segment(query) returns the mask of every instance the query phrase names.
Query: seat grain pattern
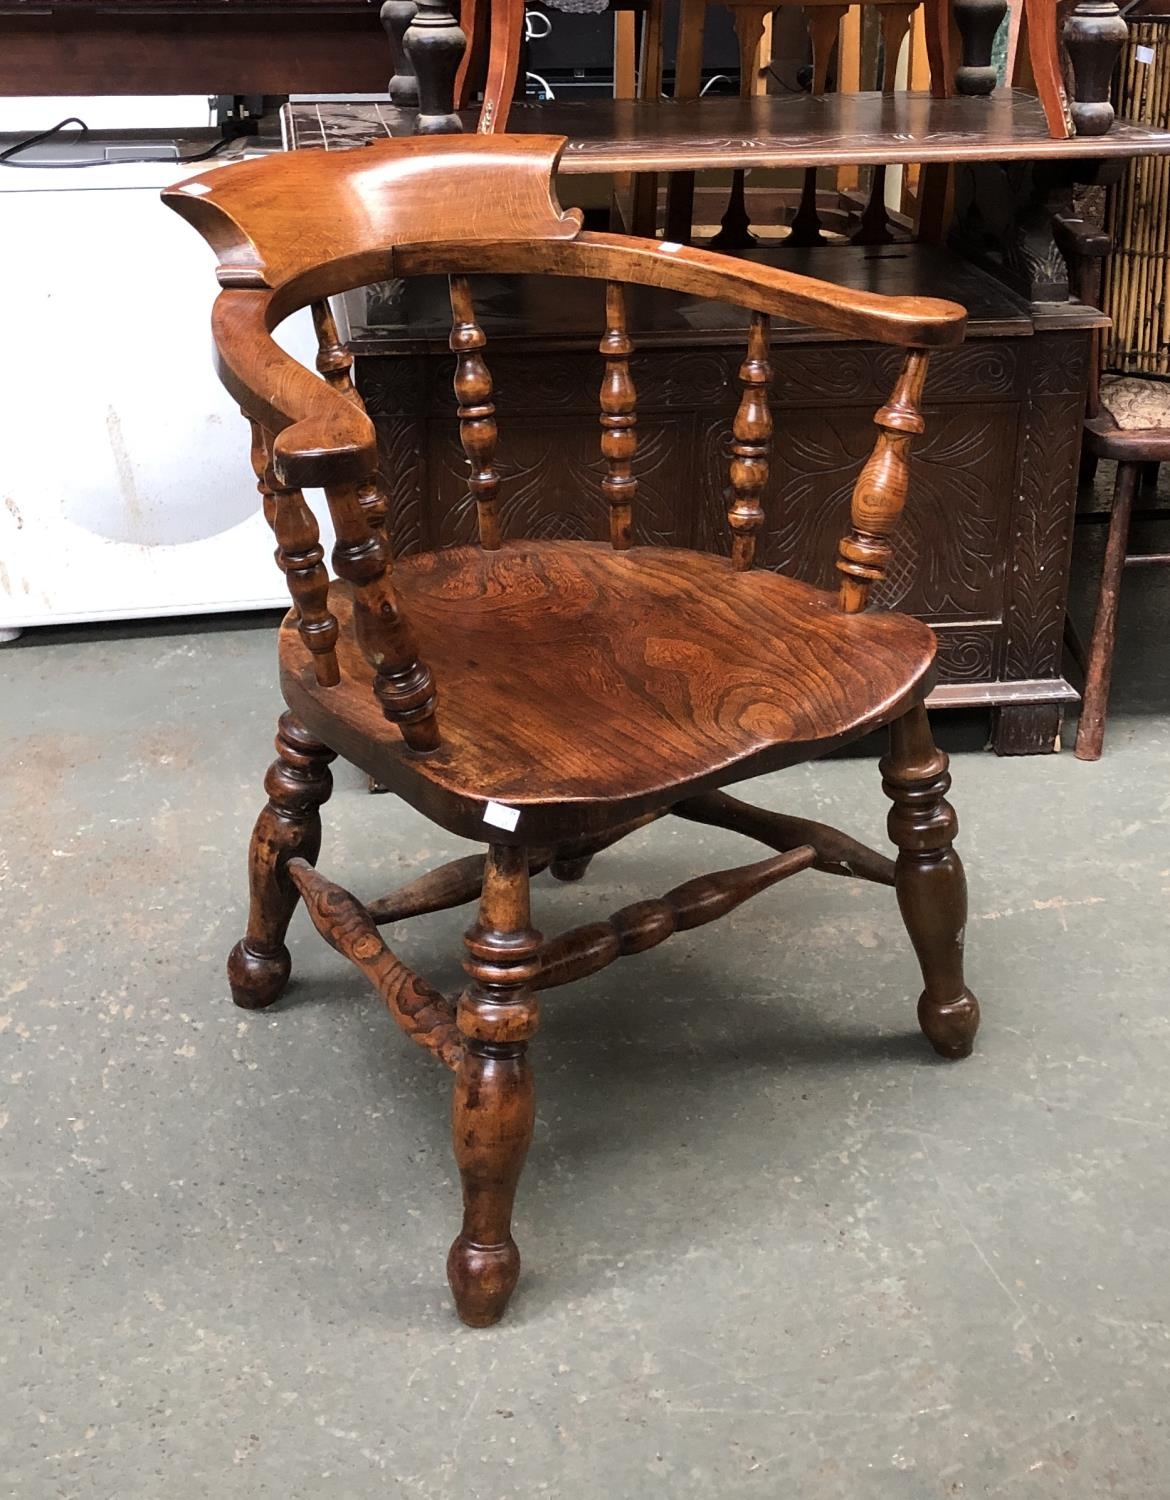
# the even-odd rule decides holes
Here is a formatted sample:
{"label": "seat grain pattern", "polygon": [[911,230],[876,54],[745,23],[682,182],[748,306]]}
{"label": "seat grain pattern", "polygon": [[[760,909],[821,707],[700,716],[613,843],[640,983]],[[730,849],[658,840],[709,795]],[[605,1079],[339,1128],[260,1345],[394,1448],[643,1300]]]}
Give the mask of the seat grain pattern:
{"label": "seat grain pattern", "polygon": [[394,579],[425,659],[441,686],[442,746],[433,756],[410,756],[371,693],[373,670],[357,651],[348,589],[334,583],[329,604],[339,623],[340,685],[318,687],[310,658],[291,618],[281,633],[282,682],[291,707],[320,738],[452,831],[483,838],[483,810],[490,799],[523,810],[515,841],[535,842],[596,821],[598,826],[690,792],[809,758],[889,720],[922,693],[934,656],[933,632],[914,619],[885,613],[843,614],[833,594],[763,570],[736,572],[725,559],[680,550],[640,547],[617,553],[601,543],[509,542],[496,552],[465,546],[405,559]]}

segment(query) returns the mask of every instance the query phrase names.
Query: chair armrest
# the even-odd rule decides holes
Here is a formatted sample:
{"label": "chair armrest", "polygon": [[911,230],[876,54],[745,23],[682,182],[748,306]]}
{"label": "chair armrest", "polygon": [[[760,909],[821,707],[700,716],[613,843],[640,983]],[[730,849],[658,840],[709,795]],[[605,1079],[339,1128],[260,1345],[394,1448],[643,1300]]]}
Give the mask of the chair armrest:
{"label": "chair armrest", "polygon": [[664,242],[584,232],[573,242],[555,247],[560,255],[583,249],[607,250],[616,256],[616,277],[689,291],[832,332],[903,346],[942,347],[959,344],[965,335],[966,309],[957,303],[929,297],[897,297],[858,291],[780,268],[748,262],[693,247],[675,246]]}
{"label": "chair armrest", "polygon": [[374,473],[378,462],[374,426],[363,410],[280,348],[271,337],[272,294],[266,291],[228,290],[218,296],[211,312],[217,371],[222,382],[248,416],[274,435],[273,462],[278,477],[292,488],[323,487],[359,483]]}
{"label": "chair armrest", "polygon": [[823,330],[906,347],[946,347],[963,342],[967,310],[957,303],[926,297],[895,297],[853,290],[786,270],[752,263],[697,248],[630,236],[584,231],[571,240],[517,243],[465,241],[398,246],[393,253],[392,270],[397,275],[464,273],[533,274],[603,279],[651,286],[730,303],[751,311],[782,317]]}

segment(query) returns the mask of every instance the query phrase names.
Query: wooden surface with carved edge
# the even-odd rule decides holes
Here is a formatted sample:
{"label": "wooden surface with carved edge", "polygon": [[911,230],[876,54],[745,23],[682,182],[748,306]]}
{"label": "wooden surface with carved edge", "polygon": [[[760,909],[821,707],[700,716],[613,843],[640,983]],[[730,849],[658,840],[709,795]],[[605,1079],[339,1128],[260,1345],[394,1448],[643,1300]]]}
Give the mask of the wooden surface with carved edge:
{"label": "wooden surface with carved edge", "polygon": [[[711,97],[691,102],[600,100],[516,103],[508,122],[511,132],[564,135],[569,142],[559,166],[560,175],[614,172],[665,172],[763,166],[784,167],[946,162],[1070,161],[1170,154],[1170,131],[1120,120],[1105,134],[1056,140],[1048,134],[1043,111],[1034,95],[1003,89],[988,99],[963,97],[936,99],[921,91],[795,96]],[[285,106],[285,134],[301,148],[323,147],[333,152],[412,132],[413,116],[383,103]],[[470,111],[461,116],[465,129],[474,131],[476,115]]]}
{"label": "wooden surface with carved edge", "polygon": [[[447,1260],[458,1315],[477,1328],[499,1320],[520,1274],[511,1214],[536,1110],[529,1046],[539,1026],[538,988],[554,988],[720,916],[805,868],[889,883],[889,861],[831,828],[757,811],[719,788],[800,761],[889,724],[892,749],[882,768],[898,855],[892,883],[925,976],[918,1021],[938,1052],[953,1059],[969,1051],[979,1013],[961,975],[964,895],[945,760],[933,746],[922,700],[933,679],[934,633],[911,617],[862,608],[869,588],[882,586],[907,488],[906,445],[922,429],[921,398],[930,351],[960,342],[966,313],[956,303],[920,297],[891,299],[709,254],[584,232],[551,196],[560,141],[479,137],[479,142],[398,143],[344,156],[286,157],[229,169],[166,194],[217,249],[223,285],[213,321],[221,373],[253,426],[252,458],[295,602],[280,637],[281,684],[288,703],[252,844],[249,928],[228,961],[234,999],[253,1009],[273,1002],[290,976],[284,933],[298,897],[321,934],[369,980],[402,1030],[454,1071],[453,1146],[463,1188],[463,1222]],[[501,537],[494,390],[467,272],[481,269],[589,277],[605,284],[598,478],[611,514],[610,544]],[[729,462],[731,560],[683,549],[627,546],[638,394],[630,375],[623,283],[731,300],[751,315]],[[453,384],[480,545],[420,553],[390,568],[394,497],[382,505],[371,430],[322,300],[374,277],[441,271],[451,277]],[[768,342],[772,315],[885,342],[895,350],[891,395],[877,413],[873,456],[856,479],[839,594],[751,566],[770,451]],[[532,923],[529,887],[534,869],[579,879],[594,853],[676,807],[689,819],[740,829],[776,850],[769,859],[695,879],[546,942]],[[436,822],[488,846],[478,869],[461,860],[368,907],[315,869],[330,760],[337,754],[365,768]],[[479,913],[466,935],[468,986],[454,1003],[412,972],[379,935],[379,921],[449,906],[475,893]],[[271,331],[291,310],[316,302],[319,375],[302,370],[272,342]],[[328,596],[298,487],[323,484],[337,537]]]}

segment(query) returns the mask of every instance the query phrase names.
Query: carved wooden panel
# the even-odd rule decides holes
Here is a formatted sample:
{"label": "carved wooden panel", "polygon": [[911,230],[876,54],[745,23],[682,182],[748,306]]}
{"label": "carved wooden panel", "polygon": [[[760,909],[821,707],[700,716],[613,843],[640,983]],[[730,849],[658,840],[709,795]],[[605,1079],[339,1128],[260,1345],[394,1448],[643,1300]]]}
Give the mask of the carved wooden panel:
{"label": "carved wooden panel", "polygon": [[[609,535],[609,510],[599,486],[604,470],[600,452],[600,428],[594,413],[592,421],[531,416],[509,425],[501,415],[497,464],[501,477],[499,513],[505,537],[605,540]],[[690,528],[685,506],[679,504],[678,457],[690,444],[690,422],[684,419],[647,416],[639,422],[635,469],[639,485],[633,508],[635,543],[669,546],[687,545]],[[429,435],[432,545],[444,546],[473,541],[476,533],[475,508],[466,489],[467,463],[454,425],[436,420]]]}
{"label": "carved wooden panel", "polygon": [[999,632],[994,626],[979,630],[955,628],[939,630],[937,660],[941,680],[948,682],[969,682],[973,683],[990,681],[996,674],[997,649]]}
{"label": "carved wooden panel", "polygon": [[380,474],[388,503],[386,529],[396,556],[424,549],[423,518],[423,478],[420,423],[412,416],[386,416],[376,419]]}
{"label": "carved wooden panel", "polygon": [[1070,396],[1037,396],[1026,404],[1020,479],[1009,542],[1012,572],[1006,639],[1006,669],[1011,678],[1026,679],[1059,675],[1063,649],[1063,633],[1084,397]]}
{"label": "carved wooden panel", "polygon": [[[980,407],[926,407],[926,434],[913,449],[911,494],[896,535],[894,563],[875,600],[886,607],[903,607],[928,619],[999,618],[1004,604],[1002,544],[1006,522],[1002,501],[1011,486],[1019,410],[1014,402],[989,403]],[[824,587],[833,587],[836,544],[848,522],[851,489],[871,448],[874,434],[869,407],[833,409],[791,408],[779,414],[771,475],[764,503],[768,518],[759,557],[762,563]],[[702,425],[703,477],[698,545],[707,550],[727,551],[723,496],[730,423],[723,417],[709,419]]]}
{"label": "carved wooden panel", "polygon": [[[792,345],[775,351],[773,394],[779,405],[832,402],[876,406],[887,398],[901,365],[901,352],[894,348],[860,344],[845,344],[833,346]],[[956,399],[965,403],[976,397],[1008,397],[1021,395],[1021,365],[1017,341],[988,340],[941,352],[932,357],[926,392],[931,401]]]}
{"label": "carved wooden panel", "polygon": [[[431,397],[431,378],[437,362],[423,358],[359,358],[354,365],[365,407],[372,418],[411,413],[423,413],[428,409]],[[452,391],[453,360],[445,361],[448,393]]]}

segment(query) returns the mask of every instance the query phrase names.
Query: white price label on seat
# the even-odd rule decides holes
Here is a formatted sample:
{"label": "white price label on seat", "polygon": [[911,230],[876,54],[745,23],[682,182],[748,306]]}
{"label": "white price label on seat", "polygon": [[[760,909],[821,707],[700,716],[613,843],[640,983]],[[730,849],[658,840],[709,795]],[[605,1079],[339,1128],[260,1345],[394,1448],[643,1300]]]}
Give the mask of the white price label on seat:
{"label": "white price label on seat", "polygon": [[1155,57],[1155,47],[1144,45],[1139,45],[1135,47],[1135,58],[1140,63],[1148,65],[1153,64]]}
{"label": "white price label on seat", "polygon": [[515,830],[518,824],[521,810],[490,800],[485,809],[483,816],[484,823],[510,832]]}

